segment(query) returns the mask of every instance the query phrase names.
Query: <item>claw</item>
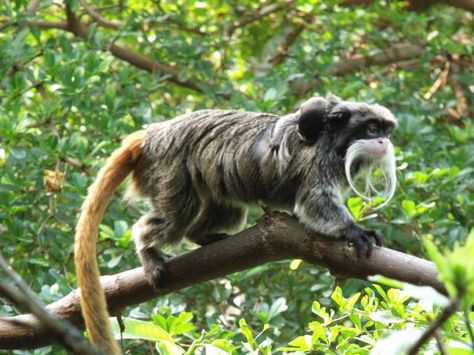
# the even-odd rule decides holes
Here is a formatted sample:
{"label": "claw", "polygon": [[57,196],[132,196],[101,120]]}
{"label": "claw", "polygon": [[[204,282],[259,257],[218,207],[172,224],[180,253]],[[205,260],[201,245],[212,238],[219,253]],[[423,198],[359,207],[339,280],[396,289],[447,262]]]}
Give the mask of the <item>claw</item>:
{"label": "claw", "polygon": [[346,228],[343,233],[345,238],[355,247],[356,251],[357,257],[360,258],[364,255],[368,258],[372,255],[373,247],[372,238],[377,246],[382,246],[382,235],[377,231],[371,231],[373,230],[366,231],[354,224]]}
{"label": "claw", "polygon": [[366,232],[369,235],[375,240],[375,244],[380,247],[383,246],[383,238],[382,234],[379,231],[375,230],[370,230]]}

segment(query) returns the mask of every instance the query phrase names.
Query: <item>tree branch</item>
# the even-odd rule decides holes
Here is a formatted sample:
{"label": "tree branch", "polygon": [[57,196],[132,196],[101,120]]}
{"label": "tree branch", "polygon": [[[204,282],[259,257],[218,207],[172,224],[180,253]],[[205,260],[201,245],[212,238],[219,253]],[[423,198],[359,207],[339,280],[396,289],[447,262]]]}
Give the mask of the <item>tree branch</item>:
{"label": "tree branch", "polygon": [[106,27],[114,29],[120,29],[124,26],[123,25],[117,22],[106,19],[100,15],[100,14],[87,4],[86,0],[78,0],[79,2],[82,6],[87,14],[96,22],[100,25]]}
{"label": "tree branch", "polygon": [[[444,4],[474,12],[474,0],[425,0],[421,1],[417,0],[409,0],[405,8],[408,10],[421,11],[425,11],[433,5],[438,4]],[[365,6],[369,5],[375,1],[372,0],[345,0],[342,5],[351,6]]]}
{"label": "tree branch", "polygon": [[[153,73],[158,71],[165,76],[168,76],[167,80],[179,85],[201,93],[204,92],[203,88],[191,79],[184,79],[180,78],[179,72],[174,68],[168,65],[153,60],[124,47],[118,45],[111,41],[109,45],[105,46],[103,49],[108,51],[117,58],[127,62],[132,65],[140,69]],[[61,22],[35,21],[30,21],[29,24],[43,29],[57,29],[69,32],[82,39],[87,39],[88,29],[71,10],[69,4],[66,7],[66,14],[67,22]],[[220,95],[221,96],[226,97],[225,93]]]}
{"label": "tree branch", "polygon": [[443,324],[445,322],[458,310],[460,302],[460,297],[455,297],[451,299],[449,304],[430,325],[425,331],[422,335],[407,353],[409,355],[414,355],[418,354],[422,347],[430,338],[434,336],[438,328],[440,328]]}
{"label": "tree branch", "polygon": [[[446,294],[443,284],[437,280],[437,271],[433,263],[419,258],[401,253],[391,249],[375,247],[370,259],[356,259],[354,248],[344,241],[332,240],[310,233],[295,219],[285,214],[274,213],[270,216],[266,216],[256,225],[233,236],[170,259],[167,263],[170,281],[169,288],[155,292],[146,280],[141,267],[110,276],[103,276],[101,280],[106,294],[110,314],[119,314],[124,307],[146,301],[156,297],[171,293],[186,287],[259,265],[271,261],[293,258],[300,258],[310,263],[327,267],[331,273],[340,277],[351,277],[363,279],[370,275],[378,274],[419,285],[428,285]],[[50,344],[53,340],[51,336],[35,317],[29,314],[0,319],[0,349],[34,348]],[[79,327],[84,327],[80,311],[79,294],[77,289],[63,298],[47,306],[48,310],[69,321]]]}
{"label": "tree branch", "polygon": [[0,294],[19,306],[24,311],[30,311],[40,320],[42,325],[51,333],[51,337],[55,340],[60,340],[68,350],[75,354],[88,355],[100,355],[100,352],[82,337],[80,332],[68,322],[53,315],[45,309],[43,304],[20,277],[7,263],[0,253],[0,266],[4,271],[14,282],[18,289],[15,288],[1,279],[0,284]]}
{"label": "tree branch", "polygon": [[276,52],[266,61],[272,64],[281,64],[288,55],[288,50],[291,45],[296,42],[296,41],[305,28],[308,22],[310,22],[313,17],[312,13],[306,15],[300,16],[300,22],[291,24],[286,30],[284,35],[281,41],[277,47]]}
{"label": "tree branch", "polygon": [[[341,76],[367,68],[376,65],[384,65],[402,62],[415,58],[419,58],[424,52],[423,48],[407,42],[402,42],[381,50],[381,51],[372,55],[365,56],[361,54],[357,54],[350,57],[340,59],[332,65],[330,69],[324,73],[327,75]],[[302,79],[295,80],[291,85],[292,87],[298,94],[303,95],[308,91],[319,86],[319,80],[315,77],[313,80],[305,81]]]}
{"label": "tree branch", "polygon": [[274,13],[286,8],[294,3],[294,0],[285,0],[281,3],[276,3],[272,1],[267,1],[263,3],[253,11],[239,19],[239,20],[228,27],[227,31],[227,36],[231,37],[236,30],[261,19]]}
{"label": "tree branch", "polygon": [[31,15],[35,15],[36,12],[40,4],[41,0],[32,0],[27,6],[26,8],[27,12]]}
{"label": "tree branch", "polygon": [[331,73],[337,76],[341,76],[370,66],[379,65],[384,65],[406,60],[416,57],[420,57],[424,51],[421,47],[406,42],[402,42],[381,50],[380,52],[370,56],[366,56],[358,54],[348,58],[343,58],[335,63]]}

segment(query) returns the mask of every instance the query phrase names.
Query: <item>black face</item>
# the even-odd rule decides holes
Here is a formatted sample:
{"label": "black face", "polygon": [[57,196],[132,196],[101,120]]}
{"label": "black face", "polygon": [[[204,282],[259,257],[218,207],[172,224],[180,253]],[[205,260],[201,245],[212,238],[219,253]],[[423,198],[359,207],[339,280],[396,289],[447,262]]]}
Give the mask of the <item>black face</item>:
{"label": "black face", "polygon": [[331,145],[336,151],[339,156],[343,158],[349,146],[355,141],[361,139],[372,139],[389,137],[396,126],[394,121],[384,119],[375,113],[378,108],[371,109],[370,106],[359,105],[350,102],[346,105],[336,103],[332,109],[328,100],[318,97],[309,100],[301,107],[298,125],[298,131],[304,142],[308,144],[313,144],[324,135],[328,137]]}
{"label": "black face", "polygon": [[372,118],[370,119],[362,120],[360,124],[354,127],[345,126],[333,131],[331,135],[333,138],[336,151],[340,157],[344,157],[348,148],[354,141],[362,139],[391,138],[390,136],[395,127],[394,123],[387,121],[382,121],[376,118]]}
{"label": "black face", "polygon": [[354,140],[359,139],[373,139],[377,138],[390,137],[393,130],[395,128],[392,122],[384,121],[374,118],[372,119],[368,119],[361,124],[355,127],[352,131],[352,136]]}

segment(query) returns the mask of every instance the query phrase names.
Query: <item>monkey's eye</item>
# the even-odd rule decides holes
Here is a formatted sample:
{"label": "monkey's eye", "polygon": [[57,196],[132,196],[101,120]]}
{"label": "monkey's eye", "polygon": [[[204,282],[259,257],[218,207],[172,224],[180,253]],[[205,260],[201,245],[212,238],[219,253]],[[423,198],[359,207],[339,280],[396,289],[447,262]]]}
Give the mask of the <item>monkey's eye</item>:
{"label": "monkey's eye", "polygon": [[376,124],[369,124],[367,128],[367,134],[370,136],[378,136],[379,134],[379,129]]}

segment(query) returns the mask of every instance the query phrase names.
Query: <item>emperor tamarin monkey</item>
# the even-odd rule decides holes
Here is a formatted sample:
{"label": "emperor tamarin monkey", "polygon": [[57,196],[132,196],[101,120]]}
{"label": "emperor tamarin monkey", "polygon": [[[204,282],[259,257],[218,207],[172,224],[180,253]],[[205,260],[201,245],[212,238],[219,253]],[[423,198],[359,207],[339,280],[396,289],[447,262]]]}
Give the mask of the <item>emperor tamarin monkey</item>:
{"label": "emperor tamarin monkey", "polygon": [[[95,246],[98,228],[108,201],[123,180],[131,173],[131,192],[148,199],[151,210],[132,227],[138,253],[148,279],[154,287],[160,287],[166,279],[164,259],[160,249],[164,244],[175,243],[185,236],[201,246],[225,237],[227,232],[241,228],[246,216],[246,207],[261,201],[272,208],[293,212],[303,224],[313,230],[335,238],[345,238],[354,244],[359,257],[363,254],[369,256],[372,249],[372,238],[379,246],[382,240],[376,232],[365,230],[355,224],[343,201],[342,191],[350,186],[357,194],[367,197],[355,188],[354,174],[365,174],[367,191],[384,195],[386,204],[394,194],[396,182],[394,152],[389,136],[398,123],[393,114],[384,106],[345,101],[330,95],[325,98],[315,97],[305,102],[297,112],[281,117],[269,114],[238,111],[206,110],[186,114],[169,121],[154,124],[129,136],[120,148],[113,153],[91,188],[83,206],[76,233],[75,258],[81,293],[82,311],[93,343],[108,354],[120,353],[109,326],[103,291],[100,285]],[[376,191],[371,180],[372,170],[379,166],[386,183],[385,192]]]}

